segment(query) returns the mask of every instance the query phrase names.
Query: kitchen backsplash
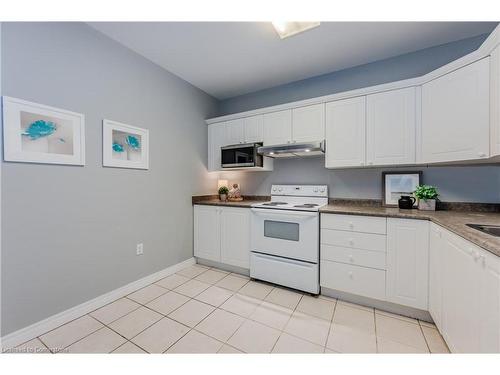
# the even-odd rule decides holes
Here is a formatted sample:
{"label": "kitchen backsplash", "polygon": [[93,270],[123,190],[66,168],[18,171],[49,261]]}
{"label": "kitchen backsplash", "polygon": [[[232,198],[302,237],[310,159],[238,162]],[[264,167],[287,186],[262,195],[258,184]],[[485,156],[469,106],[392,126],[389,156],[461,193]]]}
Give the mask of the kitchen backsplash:
{"label": "kitchen backsplash", "polygon": [[324,158],[318,157],[275,160],[273,172],[229,172],[209,173],[208,178],[214,181],[208,181],[207,186],[212,186],[215,193],[218,178],[228,179],[230,183],[239,182],[243,195],[270,195],[271,184],[327,184],[329,188],[329,196],[333,198],[382,199],[382,182],[381,175],[383,171],[415,171],[419,170],[423,171],[423,183],[436,186],[440,193],[440,199],[444,202],[467,202],[500,203],[500,166],[480,166],[412,167],[330,170],[324,168]]}

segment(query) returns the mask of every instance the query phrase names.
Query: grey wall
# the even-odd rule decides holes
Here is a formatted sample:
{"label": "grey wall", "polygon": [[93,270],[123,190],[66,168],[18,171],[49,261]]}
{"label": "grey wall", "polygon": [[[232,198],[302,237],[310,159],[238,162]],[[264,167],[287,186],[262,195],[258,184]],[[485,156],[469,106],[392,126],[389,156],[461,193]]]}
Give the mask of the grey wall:
{"label": "grey wall", "polygon": [[[477,49],[487,36],[487,34],[455,42],[340,71],[303,80],[222,101],[219,105],[219,115],[232,113],[330,94],[420,76],[433,70]],[[275,160],[274,172],[249,173],[227,172],[210,176],[210,186],[215,190],[217,177],[227,178],[232,182],[241,182],[243,193],[248,194],[268,195],[272,184],[300,183],[309,184],[329,184],[329,197],[344,198],[381,199],[381,172],[392,168],[329,170],[324,168],[324,158]],[[398,168],[405,170],[422,170],[424,174],[424,182],[439,187],[442,201],[480,202],[500,203],[500,166],[465,167]]]}
{"label": "grey wall", "polygon": [[219,105],[219,115],[236,113],[258,108],[326,95],[420,76],[461,57],[477,49],[486,38],[487,34],[478,36],[410,53],[379,61],[310,78],[239,96],[221,101]]}
{"label": "grey wall", "polygon": [[[80,23],[3,23],[2,94],[86,114],[86,167],[14,163],[2,163],[2,311],[2,335],[4,335],[191,257],[192,253],[192,218],[191,195],[207,193],[209,181],[206,177],[207,131],[204,119],[215,115],[216,102],[213,98],[87,26]],[[110,119],[150,129],[150,169],[146,171],[102,167],[102,118]],[[144,242],[144,256],[135,256],[135,247],[138,242]]]}
{"label": "grey wall", "polygon": [[243,194],[270,195],[271,184],[327,184],[329,188],[329,196],[339,198],[382,199],[381,178],[382,171],[399,170],[423,170],[423,183],[437,186],[441,194],[440,199],[444,201],[459,202],[473,202],[500,203],[500,166],[443,167],[414,167],[331,170],[324,168],[324,158],[318,157],[311,158],[274,160],[274,172],[220,172],[218,176],[211,176],[210,185],[214,192],[217,185],[216,178],[228,179],[230,183],[239,182],[241,186]]}

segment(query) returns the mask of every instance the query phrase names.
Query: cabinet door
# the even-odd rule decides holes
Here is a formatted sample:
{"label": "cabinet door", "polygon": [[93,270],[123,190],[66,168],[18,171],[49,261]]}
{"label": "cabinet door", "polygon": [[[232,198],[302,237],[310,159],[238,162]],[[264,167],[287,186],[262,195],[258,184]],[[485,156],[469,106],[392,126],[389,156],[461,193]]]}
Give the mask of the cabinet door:
{"label": "cabinet door", "polygon": [[292,109],[292,138],[294,142],[299,142],[322,141],[325,137],[325,116],[324,118],[325,105],[323,103],[314,105]]}
{"label": "cabinet door", "polygon": [[429,256],[429,311],[437,327],[442,331],[442,287],[443,289],[442,280],[444,263],[443,262],[443,254],[444,250],[443,231],[439,226],[433,223],[430,223]]}
{"label": "cabinet door", "polygon": [[245,119],[235,119],[237,120],[226,121],[227,130],[226,128],[227,138],[227,145],[231,145],[235,144],[244,143],[245,139]]}
{"label": "cabinet door", "polygon": [[245,118],[245,143],[262,142],[264,138],[263,131],[263,117],[264,116],[260,115]]}
{"label": "cabinet door", "polygon": [[446,263],[443,274],[443,288],[442,333],[451,351],[459,353],[474,353],[479,351],[479,336],[478,332],[480,315],[478,306],[479,298],[479,289],[480,283],[477,268],[474,261],[472,245],[452,233],[447,232],[443,235],[445,239],[444,256]]}
{"label": "cabinet door", "polygon": [[325,164],[326,168],[361,166],[365,164],[365,96],[355,98],[326,103],[326,151]]}
{"label": "cabinet door", "polygon": [[421,150],[423,162],[436,162],[455,161],[485,158],[489,157],[489,141],[490,135],[489,126],[489,58],[485,58],[422,85],[422,109]]}
{"label": "cabinet door", "polygon": [[389,218],[387,222],[387,279],[386,290],[387,300],[399,304],[417,308],[424,310],[428,310],[428,273],[429,222],[424,220],[397,219]]}
{"label": "cabinet door", "polygon": [[264,139],[264,145],[273,145],[290,143],[292,139],[292,129],[291,110],[286,110],[282,111],[269,113],[263,115]]}
{"label": "cabinet door", "polygon": [[500,258],[482,249],[476,247],[475,259],[476,257],[480,274],[480,285],[478,291],[480,295],[479,308],[480,316],[478,317],[479,325],[479,351],[482,353],[500,353]]}
{"label": "cabinet door", "polygon": [[415,163],[416,123],[416,106],[415,87],[390,91],[367,96],[367,123],[366,127],[367,137],[367,165],[387,165],[408,164]]}
{"label": "cabinet door", "polygon": [[490,60],[490,112],[491,134],[491,140],[490,144],[492,156],[496,155],[500,155],[500,46],[495,48],[491,55]]}
{"label": "cabinet door", "polygon": [[216,171],[221,169],[221,147],[227,145],[226,132],[226,122],[209,125],[208,130],[208,171]]}
{"label": "cabinet door", "polygon": [[219,262],[221,258],[221,249],[220,211],[219,207],[212,206],[194,205],[194,256],[210,260]]}
{"label": "cabinet door", "polygon": [[248,269],[249,267],[250,255],[250,210],[245,208],[227,208],[222,208],[221,221],[221,262],[227,264]]}

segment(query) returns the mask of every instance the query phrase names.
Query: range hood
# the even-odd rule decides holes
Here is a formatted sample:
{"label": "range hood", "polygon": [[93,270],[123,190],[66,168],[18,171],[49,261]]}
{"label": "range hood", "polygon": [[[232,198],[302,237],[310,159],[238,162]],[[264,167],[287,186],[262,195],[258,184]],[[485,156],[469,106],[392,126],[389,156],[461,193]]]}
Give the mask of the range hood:
{"label": "range hood", "polygon": [[258,154],[269,157],[273,158],[302,157],[312,156],[323,155],[325,151],[325,140],[321,141],[313,142],[289,143],[280,145],[262,146],[257,149]]}

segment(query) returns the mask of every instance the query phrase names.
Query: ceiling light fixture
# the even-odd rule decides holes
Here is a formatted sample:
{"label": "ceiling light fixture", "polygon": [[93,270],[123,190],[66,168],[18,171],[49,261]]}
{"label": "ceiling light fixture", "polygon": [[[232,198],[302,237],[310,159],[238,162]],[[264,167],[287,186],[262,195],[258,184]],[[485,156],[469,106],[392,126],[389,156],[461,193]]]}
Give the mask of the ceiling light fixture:
{"label": "ceiling light fixture", "polygon": [[273,21],[272,24],[281,39],[283,39],[311,29],[316,27],[320,25],[320,22],[293,22]]}

